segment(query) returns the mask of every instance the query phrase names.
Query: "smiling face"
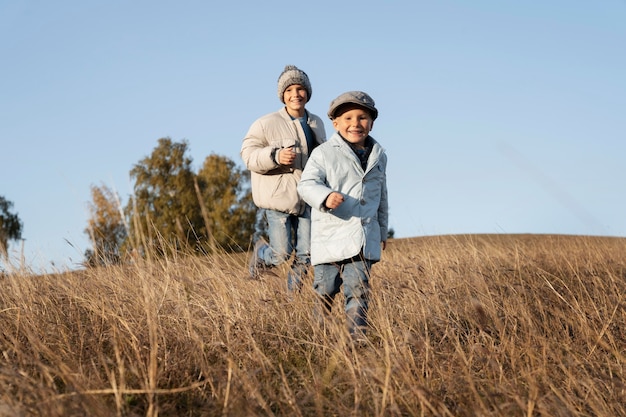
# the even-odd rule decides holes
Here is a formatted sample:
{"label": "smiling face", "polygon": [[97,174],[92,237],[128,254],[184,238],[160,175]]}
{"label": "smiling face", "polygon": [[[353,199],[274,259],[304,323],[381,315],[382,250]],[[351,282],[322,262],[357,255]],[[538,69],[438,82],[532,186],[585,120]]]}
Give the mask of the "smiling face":
{"label": "smiling face", "polygon": [[283,94],[283,100],[286,106],[288,113],[293,117],[300,117],[304,116],[305,112],[305,105],[308,100],[308,95],[307,91],[303,85],[297,84],[293,84],[286,89]]}
{"label": "smiling face", "polygon": [[333,126],[344,139],[358,147],[364,146],[365,139],[366,139],[373,127],[373,120],[371,115],[368,111],[361,107],[356,105],[345,107],[333,120]]}

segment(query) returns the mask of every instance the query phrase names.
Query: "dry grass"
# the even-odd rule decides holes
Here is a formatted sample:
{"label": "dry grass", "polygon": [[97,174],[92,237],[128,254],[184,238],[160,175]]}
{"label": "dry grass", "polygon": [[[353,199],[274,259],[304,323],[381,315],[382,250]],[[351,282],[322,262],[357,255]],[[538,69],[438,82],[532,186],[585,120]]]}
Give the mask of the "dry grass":
{"label": "dry grass", "polygon": [[285,278],[270,275],[259,281],[247,280],[245,256],[234,255],[197,259],[177,259],[46,276],[16,273],[0,278],[0,416],[252,416],[259,415],[302,416],[626,416],[626,349],[624,297],[626,290],[626,239],[537,235],[472,235],[392,240],[382,262],[374,267],[369,345],[353,349],[345,332],[343,310],[336,307],[331,325],[321,328],[312,314],[315,299],[309,285],[291,301],[287,295]]}

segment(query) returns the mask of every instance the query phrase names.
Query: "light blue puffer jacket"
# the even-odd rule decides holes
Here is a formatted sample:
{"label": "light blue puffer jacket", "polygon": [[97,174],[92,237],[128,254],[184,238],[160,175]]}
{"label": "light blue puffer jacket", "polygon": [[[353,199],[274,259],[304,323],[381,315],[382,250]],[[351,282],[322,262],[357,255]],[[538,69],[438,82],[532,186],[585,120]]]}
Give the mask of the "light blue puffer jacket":
{"label": "light blue puffer jacket", "polygon": [[[365,258],[374,261],[381,260],[381,242],[387,240],[388,220],[388,204],[386,178],[387,157],[382,147],[373,139],[374,144],[365,172],[362,168],[360,161],[351,148],[339,134],[335,133],[328,141],[316,147],[310,156],[297,188],[300,195],[312,208],[311,261],[313,265],[335,262],[358,256],[362,249]],[[325,208],[324,203],[327,197],[333,191],[341,192],[345,201],[336,209],[331,211]]]}

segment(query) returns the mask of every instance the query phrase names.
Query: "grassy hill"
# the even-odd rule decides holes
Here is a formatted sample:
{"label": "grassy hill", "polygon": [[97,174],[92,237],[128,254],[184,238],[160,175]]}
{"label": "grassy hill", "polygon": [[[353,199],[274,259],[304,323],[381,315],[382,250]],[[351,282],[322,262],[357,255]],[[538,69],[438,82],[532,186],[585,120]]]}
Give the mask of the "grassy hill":
{"label": "grassy hill", "polygon": [[346,334],[341,298],[336,301],[332,319],[322,327],[312,314],[315,298],[310,285],[290,300],[282,270],[256,281],[246,278],[246,254],[139,262],[134,265],[43,276],[15,273],[0,278],[0,416],[261,416],[611,416],[626,415],[626,317],[624,306],[626,287],[626,239],[559,235],[460,235],[391,240],[381,262],[373,266],[371,324],[368,345],[354,348]]}

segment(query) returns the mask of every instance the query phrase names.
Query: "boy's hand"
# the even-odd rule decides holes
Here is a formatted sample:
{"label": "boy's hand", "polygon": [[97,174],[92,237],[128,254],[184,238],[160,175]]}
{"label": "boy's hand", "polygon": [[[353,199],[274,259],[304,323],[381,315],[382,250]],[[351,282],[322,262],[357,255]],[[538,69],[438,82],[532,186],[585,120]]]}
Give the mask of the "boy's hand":
{"label": "boy's hand", "polygon": [[277,157],[277,162],[282,165],[292,165],[296,157],[296,153],[293,146],[289,147],[278,150]]}
{"label": "boy's hand", "polygon": [[328,209],[332,210],[337,208],[344,202],[344,198],[342,194],[338,192],[331,192],[328,196],[325,202],[325,205]]}

